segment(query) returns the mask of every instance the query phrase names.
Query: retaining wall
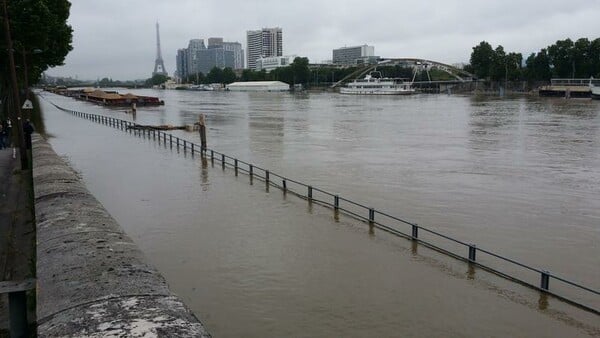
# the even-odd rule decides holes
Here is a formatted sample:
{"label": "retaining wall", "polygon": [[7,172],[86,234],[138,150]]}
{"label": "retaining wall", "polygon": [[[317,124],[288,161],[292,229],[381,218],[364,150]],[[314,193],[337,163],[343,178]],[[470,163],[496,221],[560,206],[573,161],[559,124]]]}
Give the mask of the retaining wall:
{"label": "retaining wall", "polygon": [[55,153],[47,142],[38,135],[33,134],[33,174],[37,239],[37,308],[38,336],[43,337],[68,336],[112,336],[145,337],[157,336],[172,337],[210,337],[201,323],[179,298],[170,291],[165,280],[156,269],[147,263],[143,254],[123,230],[86,188],[76,173]]}

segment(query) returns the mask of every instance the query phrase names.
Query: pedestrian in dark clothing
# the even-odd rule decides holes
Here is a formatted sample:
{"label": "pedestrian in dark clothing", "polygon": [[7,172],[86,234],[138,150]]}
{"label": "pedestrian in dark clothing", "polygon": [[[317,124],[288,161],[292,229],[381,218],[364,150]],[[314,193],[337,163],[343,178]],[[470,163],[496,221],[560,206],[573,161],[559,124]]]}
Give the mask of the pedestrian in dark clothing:
{"label": "pedestrian in dark clothing", "polygon": [[28,118],[23,125],[23,130],[25,135],[26,149],[31,149],[32,144],[31,141],[31,135],[34,131],[34,128],[32,124]]}
{"label": "pedestrian in dark clothing", "polygon": [[12,144],[11,136],[12,124],[10,119],[6,119],[3,123],[4,123],[3,126],[6,134],[5,136],[4,143],[6,147],[10,147]]}
{"label": "pedestrian in dark clothing", "polygon": [[5,142],[5,137],[6,131],[4,128],[4,123],[0,124],[0,149],[4,149],[6,147]]}

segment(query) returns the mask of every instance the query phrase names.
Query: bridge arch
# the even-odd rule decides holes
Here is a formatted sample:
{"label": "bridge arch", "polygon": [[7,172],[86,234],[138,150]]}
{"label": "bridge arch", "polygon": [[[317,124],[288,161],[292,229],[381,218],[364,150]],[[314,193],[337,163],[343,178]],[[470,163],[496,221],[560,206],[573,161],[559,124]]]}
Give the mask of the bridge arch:
{"label": "bridge arch", "polygon": [[441,70],[453,76],[459,82],[469,82],[476,78],[474,75],[466,71],[442,62],[419,58],[383,58],[375,64],[370,64],[360,68],[342,79],[331,86],[332,89],[339,86],[350,79],[359,78],[372,71],[379,66],[405,65],[422,70],[428,71],[428,70],[433,68]]}

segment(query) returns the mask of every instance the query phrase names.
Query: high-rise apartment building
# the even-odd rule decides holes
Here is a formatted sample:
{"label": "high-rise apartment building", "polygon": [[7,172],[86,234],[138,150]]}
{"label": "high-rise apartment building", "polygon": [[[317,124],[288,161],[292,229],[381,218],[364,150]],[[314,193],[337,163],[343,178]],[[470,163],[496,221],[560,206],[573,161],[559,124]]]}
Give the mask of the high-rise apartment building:
{"label": "high-rise apartment building", "polygon": [[244,67],[244,51],[240,42],[223,42],[222,44],[224,50],[233,52],[234,54],[234,64],[233,68],[236,69],[243,69]]}
{"label": "high-rise apartment building", "polygon": [[199,73],[206,74],[215,67],[222,68],[242,69],[244,65],[244,52],[239,42],[224,42],[223,38],[217,37],[208,38],[208,49],[203,39],[194,39],[190,40],[187,48],[179,49],[176,56],[177,74],[180,78],[184,80]]}
{"label": "high-rise apartment building", "polygon": [[208,45],[209,49],[211,47],[222,46],[223,44],[223,38],[217,37],[210,37],[212,38],[208,38]]}
{"label": "high-rise apartment building", "polygon": [[278,27],[275,28],[264,28],[261,30],[247,31],[247,67],[251,69],[256,69],[256,59],[263,57],[283,56],[283,46],[282,29]]}
{"label": "high-rise apartment building", "polygon": [[185,48],[181,48],[183,49],[178,49],[176,56],[176,74],[178,78],[183,80],[184,79],[188,76],[188,66],[187,59],[188,61],[187,51],[189,51]]}
{"label": "high-rise apartment building", "polygon": [[207,49],[203,39],[193,39],[189,41],[187,50],[188,62],[188,76],[200,72],[199,67],[200,62],[199,55],[199,51]]}
{"label": "high-rise apartment building", "polygon": [[223,69],[228,67],[233,69],[234,65],[234,53],[231,51],[224,50],[222,46],[214,45],[207,49],[198,51],[199,67],[199,72],[200,72],[206,75],[215,67]]}

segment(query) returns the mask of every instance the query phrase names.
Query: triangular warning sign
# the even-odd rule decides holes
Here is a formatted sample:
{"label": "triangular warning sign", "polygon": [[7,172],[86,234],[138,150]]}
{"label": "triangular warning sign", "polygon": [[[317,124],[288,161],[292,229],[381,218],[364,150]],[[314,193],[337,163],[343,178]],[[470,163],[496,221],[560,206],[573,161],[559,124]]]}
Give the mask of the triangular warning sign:
{"label": "triangular warning sign", "polygon": [[24,105],[23,103],[22,109],[33,109],[33,107],[32,103],[28,98],[26,101],[25,99]]}

